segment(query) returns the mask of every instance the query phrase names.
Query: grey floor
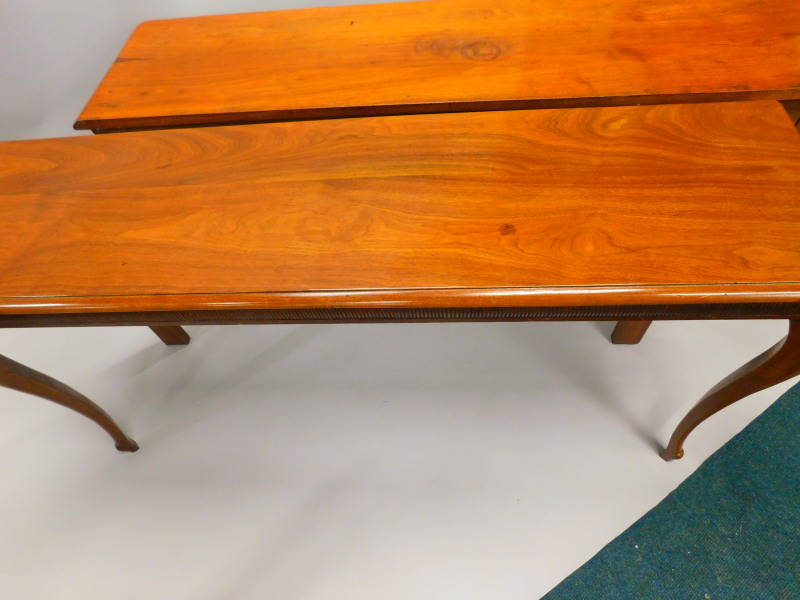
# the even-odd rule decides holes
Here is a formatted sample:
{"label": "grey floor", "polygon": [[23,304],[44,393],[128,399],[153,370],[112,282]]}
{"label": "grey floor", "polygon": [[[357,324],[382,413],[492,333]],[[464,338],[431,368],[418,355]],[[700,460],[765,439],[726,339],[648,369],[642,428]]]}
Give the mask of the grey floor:
{"label": "grey floor", "polygon": [[[194,342],[186,348],[166,348],[145,328],[0,330],[0,352],[71,384],[103,405],[143,446],[135,455],[118,454],[105,434],[88,421],[47,402],[0,388],[0,599],[240,599],[537,599],[667,494],[705,459],[791,385],[785,384],[753,396],[708,421],[689,439],[684,460],[664,464],[655,452],[687,409],[716,381],[779,339],[786,330],[782,322],[667,322],[655,324],[640,346],[611,346],[608,323],[539,323],[190,327]],[[150,18],[319,5],[287,2],[10,0],[0,5],[0,140],[73,135],[70,125],[136,22]]]}

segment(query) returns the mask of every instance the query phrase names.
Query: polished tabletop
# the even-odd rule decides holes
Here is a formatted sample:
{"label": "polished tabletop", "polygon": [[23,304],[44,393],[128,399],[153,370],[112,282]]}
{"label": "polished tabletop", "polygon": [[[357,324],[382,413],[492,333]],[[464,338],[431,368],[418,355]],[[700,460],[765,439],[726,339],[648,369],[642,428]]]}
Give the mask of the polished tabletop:
{"label": "polished tabletop", "polygon": [[0,143],[0,313],[157,310],[198,308],[353,306],[541,306],[800,300],[800,135],[778,102],[758,102],[417,115],[152,131]]}
{"label": "polished tabletop", "polygon": [[800,98],[800,3],[770,0],[661,0],[653,3],[634,0],[437,0],[281,11],[153,21],[142,24],[134,32],[75,124],[78,129],[102,130],[214,123],[522,108],[544,108],[678,102]]}

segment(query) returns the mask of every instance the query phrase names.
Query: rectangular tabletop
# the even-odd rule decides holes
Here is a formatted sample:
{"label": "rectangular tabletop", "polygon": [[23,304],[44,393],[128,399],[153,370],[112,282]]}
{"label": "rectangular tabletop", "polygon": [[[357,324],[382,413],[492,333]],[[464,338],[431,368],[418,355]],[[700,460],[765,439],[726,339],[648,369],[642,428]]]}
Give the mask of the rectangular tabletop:
{"label": "rectangular tabletop", "polygon": [[521,108],[548,108],[653,103],[800,98],[800,3],[759,0],[663,0],[655,3],[638,0],[441,0],[282,11],[144,22],[135,31],[77,121],[76,128],[102,130],[197,124]]}
{"label": "rectangular tabletop", "polygon": [[355,306],[554,306],[799,300],[800,292],[800,136],[778,102],[761,102],[418,115],[153,131],[0,144],[0,313],[187,309],[191,308]]}

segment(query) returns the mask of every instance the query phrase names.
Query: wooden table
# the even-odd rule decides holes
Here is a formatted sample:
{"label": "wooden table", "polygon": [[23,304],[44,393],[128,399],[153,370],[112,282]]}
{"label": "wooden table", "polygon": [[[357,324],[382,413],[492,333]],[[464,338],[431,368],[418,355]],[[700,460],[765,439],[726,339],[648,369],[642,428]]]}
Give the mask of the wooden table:
{"label": "wooden table", "polygon": [[[780,318],[790,320],[790,336],[715,388],[685,417],[662,456],[679,458],[686,435],[700,422],[731,402],[800,373],[800,138],[778,102],[763,102],[419,115],[170,130],[0,144],[0,327],[150,325],[168,343],[187,343],[181,324],[544,320]],[[0,384],[59,402],[91,418],[112,435],[120,451],[137,447],[99,407],[69,387],[2,357]]]}
{"label": "wooden table", "polygon": [[439,0],[267,12],[145,22],[134,32],[75,124],[78,129],[109,130],[206,124],[437,112],[740,100],[770,98],[785,100],[800,98],[800,2],[758,0],[661,0],[652,3],[633,0]]}
{"label": "wooden table", "polygon": [[[673,0],[646,7],[636,0],[572,0],[568,5],[552,0],[505,0],[489,5],[475,0],[439,1],[337,7],[150,21],[137,28],[76,122],[75,128],[105,132],[199,125],[360,116],[531,108],[620,105],[778,98],[800,128],[800,10],[794,4],[722,0],[705,9],[685,0]],[[616,343],[639,343],[650,321],[620,321],[611,338]]]}
{"label": "wooden table", "polygon": [[[800,9],[795,3],[723,0],[702,7],[686,0],[669,0],[646,6],[637,0],[572,0],[566,5],[558,0],[501,0],[490,5],[478,0],[440,0],[280,11],[152,21],[138,26],[76,122],[75,128],[106,132],[217,124],[346,117],[531,108],[681,103],[774,98],[781,100],[795,123],[800,127]],[[614,343],[638,344],[650,324],[649,320],[619,321],[611,337]]]}

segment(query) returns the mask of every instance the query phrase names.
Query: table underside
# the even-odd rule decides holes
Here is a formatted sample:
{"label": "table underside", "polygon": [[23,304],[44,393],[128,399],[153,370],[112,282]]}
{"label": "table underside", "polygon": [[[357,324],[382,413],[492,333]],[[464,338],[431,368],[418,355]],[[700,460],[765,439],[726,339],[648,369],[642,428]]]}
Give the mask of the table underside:
{"label": "table underside", "polygon": [[[244,310],[155,311],[151,312],[0,315],[0,327],[148,325],[166,345],[186,345],[191,340],[181,325],[247,324],[352,323],[458,321],[521,321],[620,320],[612,336],[612,342],[625,344],[638,343],[652,320],[689,319],[786,318],[789,322],[789,332],[786,337],[714,386],[686,415],[676,428],[661,456],[666,460],[682,458],[685,439],[702,422],[720,410],[747,396],[800,374],[800,302],[747,304],[520,308],[348,308]],[[71,409],[94,421],[113,438],[118,450],[132,452],[138,450],[138,444],[124,433],[105,411],[85,396],[59,381],[0,355],[0,386],[39,396]]]}

